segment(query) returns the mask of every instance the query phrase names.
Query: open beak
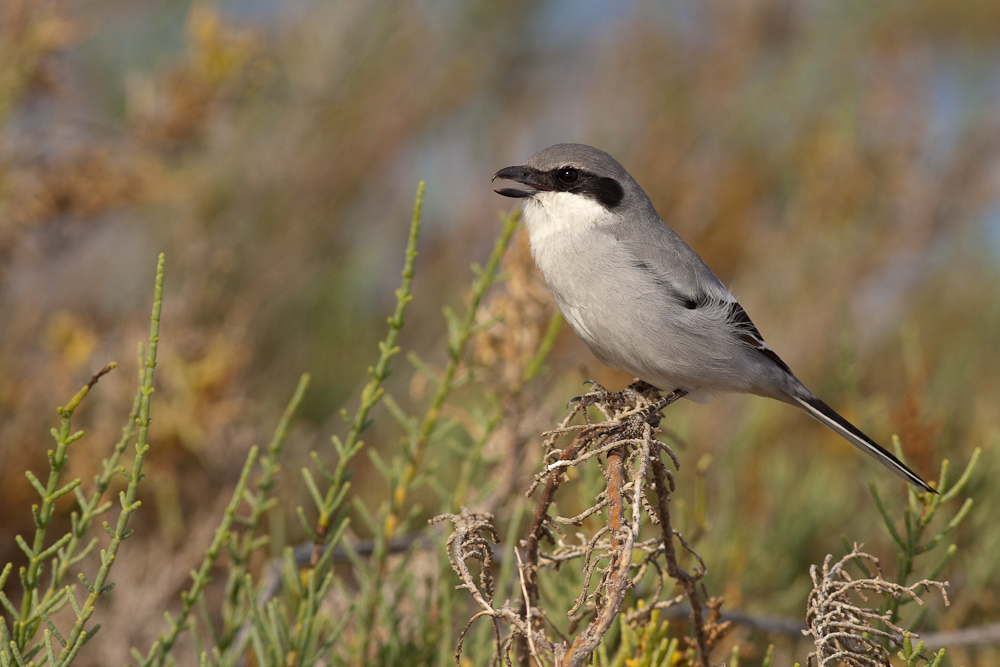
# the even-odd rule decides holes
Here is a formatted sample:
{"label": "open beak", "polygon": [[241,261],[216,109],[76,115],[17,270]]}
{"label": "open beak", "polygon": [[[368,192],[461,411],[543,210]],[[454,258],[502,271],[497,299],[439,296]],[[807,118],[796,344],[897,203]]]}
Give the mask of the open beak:
{"label": "open beak", "polygon": [[524,188],[508,188],[496,189],[495,192],[506,197],[519,198],[524,198],[533,196],[540,191],[549,191],[553,189],[546,185],[539,179],[535,170],[525,166],[511,166],[499,170],[493,177],[493,181],[499,178],[519,183],[528,187]]}

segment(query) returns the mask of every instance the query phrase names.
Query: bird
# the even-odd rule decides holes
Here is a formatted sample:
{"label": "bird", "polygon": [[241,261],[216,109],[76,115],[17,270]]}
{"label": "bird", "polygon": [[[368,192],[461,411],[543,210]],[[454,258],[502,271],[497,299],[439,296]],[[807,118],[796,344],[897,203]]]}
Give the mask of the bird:
{"label": "bird", "polygon": [[647,194],[618,161],[602,150],[583,144],[561,143],[536,152],[523,165],[501,168],[491,179],[511,182],[512,186],[495,189],[497,194],[521,200],[531,253],[565,321],[603,364],[626,372],[663,391],[677,391],[690,400],[704,402],[721,393],[745,393],[778,400],[801,409],[915,487],[934,494],[934,489],[902,462],[812,393],[765,341],[747,313],[699,255],[659,216]]}

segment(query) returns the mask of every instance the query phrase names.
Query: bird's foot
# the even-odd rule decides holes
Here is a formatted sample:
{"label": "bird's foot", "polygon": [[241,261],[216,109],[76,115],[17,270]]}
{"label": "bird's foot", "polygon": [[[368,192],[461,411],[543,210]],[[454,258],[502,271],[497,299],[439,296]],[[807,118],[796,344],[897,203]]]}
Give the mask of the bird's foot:
{"label": "bird's foot", "polygon": [[590,385],[590,389],[585,395],[575,397],[569,401],[567,407],[575,403],[579,404],[579,407],[584,409],[591,406],[600,405],[609,407],[616,403],[620,403],[622,398],[623,392],[611,392],[598,383],[592,380],[585,380],[584,385]]}
{"label": "bird's foot", "polygon": [[588,380],[584,383],[591,385],[590,391],[585,395],[571,399],[566,407],[579,402],[581,409],[594,405],[601,405],[613,410],[618,410],[631,405],[636,405],[639,399],[643,399],[648,403],[654,403],[661,398],[659,390],[642,380],[637,379],[631,384],[616,393],[608,390],[596,382]]}

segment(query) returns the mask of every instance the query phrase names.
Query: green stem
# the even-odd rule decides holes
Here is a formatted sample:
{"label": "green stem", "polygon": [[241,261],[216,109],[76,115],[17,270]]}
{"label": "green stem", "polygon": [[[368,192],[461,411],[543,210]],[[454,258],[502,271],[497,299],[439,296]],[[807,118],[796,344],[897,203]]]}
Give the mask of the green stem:
{"label": "green stem", "polygon": [[463,321],[452,330],[448,344],[449,360],[434,396],[414,440],[408,450],[409,457],[392,489],[389,506],[383,518],[381,535],[376,537],[373,558],[373,576],[366,605],[362,638],[363,655],[368,656],[372,649],[373,631],[381,598],[382,585],[386,574],[388,548],[401,522],[401,514],[406,503],[409,490],[422,463],[431,434],[438,424],[444,403],[451,391],[469,339],[474,329],[475,320],[478,309],[488,289],[496,279],[500,263],[519,221],[519,217],[515,212],[503,217],[503,228],[485,268],[477,271],[478,275],[472,286],[471,301]]}
{"label": "green stem", "polygon": [[88,584],[89,594],[77,615],[77,619],[64,645],[65,649],[59,660],[59,665],[68,665],[93,633],[84,631],[87,622],[94,613],[97,599],[114,587],[106,583],[121,544],[131,533],[127,528],[129,517],[141,504],[136,498],[138,485],[143,478],[142,469],[144,458],[149,449],[148,436],[150,421],[150,407],[159,338],[159,329],[162,306],[164,255],[160,254],[158,259],[148,348],[144,368],[138,424],[138,436],[135,448],[136,452],[131,473],[121,470],[128,480],[127,489],[119,494],[121,509],[107,549],[101,551],[101,565],[93,584]]}
{"label": "green stem", "polygon": [[[267,537],[256,538],[255,534],[262,518],[277,502],[267,496],[275,484],[275,476],[280,468],[278,461],[293,418],[304,396],[310,380],[309,374],[302,374],[298,384],[278,424],[266,453],[260,460],[261,476],[256,483],[257,493],[247,492],[243,495],[250,506],[250,515],[245,521],[242,540],[232,553],[233,563],[229,570],[223,607],[223,632],[217,647],[222,651],[230,650],[244,619],[234,617],[234,609],[238,608],[247,580],[251,555],[255,549],[267,543]],[[243,647],[235,647],[235,651],[241,651]]]}
{"label": "green stem", "polygon": [[420,181],[417,191],[406,250],[401,285],[396,292],[397,302],[394,314],[388,318],[389,329],[385,339],[378,344],[380,355],[374,367],[369,368],[370,379],[362,391],[360,405],[351,420],[349,430],[342,444],[335,435],[332,439],[339,455],[338,463],[329,480],[329,485],[317,519],[316,549],[313,559],[313,566],[317,562],[332,516],[339,506],[348,466],[363,446],[360,435],[367,426],[369,413],[385,394],[382,384],[388,375],[388,363],[400,350],[397,344],[399,334],[404,325],[404,315],[407,306],[412,299],[411,290],[417,251],[416,246],[420,228],[422,207],[426,183]]}
{"label": "green stem", "polygon": [[147,656],[140,664],[144,667],[161,667],[166,661],[169,654],[180,635],[188,626],[187,622],[196,601],[201,597],[203,589],[211,579],[209,573],[229,535],[231,526],[239,506],[243,499],[251,472],[257,459],[258,449],[255,445],[248,454],[239,479],[225,512],[224,518],[220,524],[197,572],[191,574],[193,580],[189,589],[182,594],[182,606],[177,618],[170,621],[170,628],[166,634],[161,633]]}

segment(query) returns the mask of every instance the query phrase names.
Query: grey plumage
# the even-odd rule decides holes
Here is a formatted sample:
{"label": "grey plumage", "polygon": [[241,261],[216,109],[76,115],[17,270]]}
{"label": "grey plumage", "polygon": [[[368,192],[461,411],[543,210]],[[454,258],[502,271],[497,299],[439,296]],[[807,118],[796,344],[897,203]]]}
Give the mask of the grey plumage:
{"label": "grey plumage", "polygon": [[907,481],[929,492],[931,487],[902,463],[812,394],[765,342],[745,311],[700,257],[659,216],[645,192],[613,157],[595,148],[580,144],[559,144],[535,153],[524,165],[502,169],[493,176],[519,185],[496,190],[499,194],[522,199],[532,254],[567,322],[598,359],[610,367],[623,370],[663,390],[682,390],[693,400],[702,401],[722,392],[751,393],[796,405]]}

